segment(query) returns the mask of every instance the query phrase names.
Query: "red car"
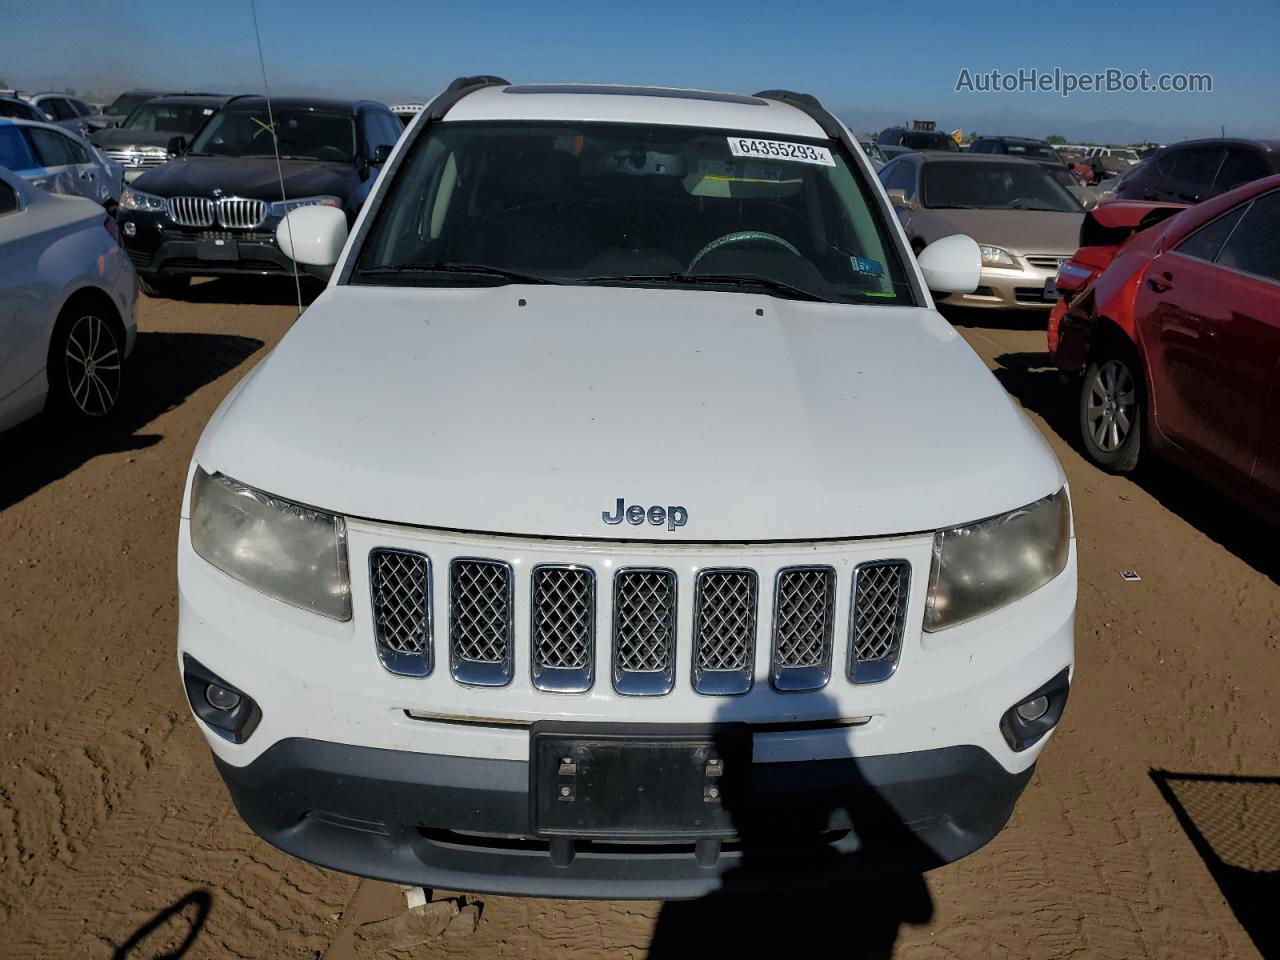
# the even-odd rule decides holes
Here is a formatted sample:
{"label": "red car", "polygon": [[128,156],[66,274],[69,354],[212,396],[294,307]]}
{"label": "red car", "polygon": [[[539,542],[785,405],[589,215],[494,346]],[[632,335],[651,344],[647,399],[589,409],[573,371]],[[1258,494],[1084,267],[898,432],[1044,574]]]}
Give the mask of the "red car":
{"label": "red car", "polygon": [[1062,298],[1051,313],[1048,334],[1050,354],[1060,370],[1080,378],[1079,419],[1083,449],[1097,464],[1114,472],[1130,472],[1148,452],[1176,461],[1280,524],[1280,175],[1249,183],[1193,208],[1123,200],[1105,204],[1090,213],[1082,228],[1080,249],[1062,265],[1056,282]]}

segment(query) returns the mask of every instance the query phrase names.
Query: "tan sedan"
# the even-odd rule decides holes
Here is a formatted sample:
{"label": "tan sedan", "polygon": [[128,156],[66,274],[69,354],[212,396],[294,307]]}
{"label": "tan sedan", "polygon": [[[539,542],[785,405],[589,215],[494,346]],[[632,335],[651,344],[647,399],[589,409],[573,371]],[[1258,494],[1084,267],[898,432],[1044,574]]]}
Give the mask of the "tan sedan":
{"label": "tan sedan", "polygon": [[973,293],[934,297],[941,302],[992,308],[1050,308],[1057,300],[1054,282],[1059,264],[1076,251],[1084,213],[1079,201],[1034,161],[1016,158],[937,153],[912,153],[899,156],[879,173],[916,254],[933,241],[954,234],[965,234],[977,241],[982,252],[981,282]]}

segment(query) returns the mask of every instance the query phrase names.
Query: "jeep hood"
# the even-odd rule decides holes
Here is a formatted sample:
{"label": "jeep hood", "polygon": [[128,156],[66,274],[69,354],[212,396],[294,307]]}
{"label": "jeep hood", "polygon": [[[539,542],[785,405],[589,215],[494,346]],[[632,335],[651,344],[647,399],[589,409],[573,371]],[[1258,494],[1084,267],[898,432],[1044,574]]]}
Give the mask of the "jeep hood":
{"label": "jeep hood", "polygon": [[[349,516],[439,528],[539,536],[698,541],[802,540],[918,532],[974,520],[1022,506],[1060,488],[1065,477],[1046,443],[955,330],[932,310],[900,307],[855,307],[784,300],[750,294],[609,287],[513,286],[455,289],[336,286],[324,293],[216,412],[195,451],[201,465],[282,497]],[[688,522],[680,527],[603,523],[621,497],[628,505],[685,507]]]}

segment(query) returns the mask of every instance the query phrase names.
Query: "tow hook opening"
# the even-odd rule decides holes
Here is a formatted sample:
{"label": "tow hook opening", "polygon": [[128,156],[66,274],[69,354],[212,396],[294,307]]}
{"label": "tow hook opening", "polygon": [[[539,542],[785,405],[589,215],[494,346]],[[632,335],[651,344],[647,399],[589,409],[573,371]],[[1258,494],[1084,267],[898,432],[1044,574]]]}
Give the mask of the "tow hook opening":
{"label": "tow hook opening", "polygon": [[185,690],[190,706],[196,716],[220,736],[234,743],[243,743],[251,736],[261,719],[261,710],[253,699],[246,693],[215,674],[194,658],[183,653],[183,677]]}
{"label": "tow hook opening", "polygon": [[1065,668],[1049,681],[1017,702],[1006,711],[1000,722],[1001,733],[1011,749],[1016,752],[1022,752],[1035,744],[1057,725],[1064,711],[1070,687],[1069,668]]}

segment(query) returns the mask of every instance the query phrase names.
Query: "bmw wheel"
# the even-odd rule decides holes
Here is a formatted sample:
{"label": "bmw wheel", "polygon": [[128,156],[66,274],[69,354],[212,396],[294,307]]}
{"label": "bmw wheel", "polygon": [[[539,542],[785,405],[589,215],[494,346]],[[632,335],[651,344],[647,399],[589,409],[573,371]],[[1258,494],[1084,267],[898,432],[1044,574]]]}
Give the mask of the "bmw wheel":
{"label": "bmw wheel", "polygon": [[1079,409],[1082,440],[1085,451],[1094,462],[1111,472],[1126,473],[1133,471],[1139,462],[1142,444],[1143,391],[1137,365],[1129,351],[1106,350],[1092,360],[1086,369],[1081,388]]}
{"label": "bmw wheel", "polygon": [[116,409],[123,385],[124,345],[114,320],[95,307],[74,308],[59,324],[51,345],[48,369],[50,388],[50,405],[55,411],[82,420],[93,420],[108,416]]}

